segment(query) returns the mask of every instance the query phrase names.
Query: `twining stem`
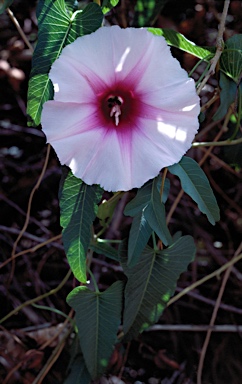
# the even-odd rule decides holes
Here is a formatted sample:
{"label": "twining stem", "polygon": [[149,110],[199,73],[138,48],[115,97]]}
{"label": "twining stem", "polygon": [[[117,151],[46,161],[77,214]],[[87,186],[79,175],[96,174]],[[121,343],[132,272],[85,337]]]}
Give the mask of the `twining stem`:
{"label": "twining stem", "polygon": [[68,280],[72,273],[72,272],[73,271],[69,270],[65,277],[57,287],[35,298],[29,300],[20,305],[10,312],[4,317],[1,319],[0,320],[0,324],[7,320],[9,318],[17,313],[22,309],[29,305],[31,305],[41,300],[58,292],[65,284]]}
{"label": "twining stem", "polygon": [[229,139],[224,141],[212,142],[196,142],[192,144],[192,147],[202,147],[206,146],[210,147],[221,146],[225,146],[236,145],[242,143],[242,138],[238,138],[240,139],[231,140]]}
{"label": "twining stem", "polygon": [[11,281],[14,273],[15,264],[14,259],[15,261],[15,255],[17,246],[23,234],[27,228],[28,226],[30,215],[31,208],[34,195],[36,191],[39,187],[41,183],[45,173],[48,163],[50,152],[51,147],[49,143],[47,146],[47,150],[44,164],[40,175],[37,182],[32,190],[29,198],[27,210],[26,217],[24,225],[17,238],[13,246],[12,253],[11,252],[12,267],[9,278],[9,282]]}
{"label": "twining stem", "polygon": [[205,85],[210,77],[212,75],[215,73],[215,69],[222,53],[223,51],[224,43],[223,39],[223,35],[225,27],[226,18],[228,11],[230,0],[225,0],[224,2],[224,6],[220,21],[218,33],[216,43],[216,52],[214,56],[211,61],[211,66],[207,74],[199,86],[197,90],[197,94],[199,95]]}
{"label": "twining stem", "polygon": [[14,24],[20,35],[25,43],[31,51],[33,53],[34,50],[32,46],[27,38],[18,21],[15,17],[13,13],[10,9],[11,8],[7,8],[6,11],[8,14],[10,18]]}
{"label": "twining stem", "polygon": [[168,169],[169,168],[165,167],[163,172],[161,185],[160,190],[160,194],[161,200],[162,202],[163,190],[164,192],[165,181]]}
{"label": "twining stem", "polygon": [[96,280],[92,272],[88,266],[87,268],[88,272],[90,275],[92,279],[95,290],[96,293],[100,293]]}
{"label": "twining stem", "polygon": [[[167,223],[168,225],[174,212],[182,197],[184,193],[183,189],[181,189],[181,190],[177,196],[171,207],[169,212],[167,216]],[[227,114],[222,127],[216,136],[214,140],[214,142],[217,142],[223,134],[224,133],[226,129],[232,113],[231,109],[230,109]],[[199,162],[200,167],[205,161],[210,154],[213,148],[214,147],[209,147],[206,151],[206,152],[202,158]]]}
{"label": "twining stem", "polygon": [[222,273],[231,266],[232,266],[240,260],[242,259],[242,253],[240,253],[240,254],[232,259],[227,263],[222,266],[221,267],[210,274],[199,280],[194,283],[186,288],[185,288],[180,292],[176,295],[172,297],[169,301],[167,305],[167,307],[174,303],[184,296],[189,292],[201,285],[212,278],[220,276],[221,274]]}
{"label": "twining stem", "polygon": [[[224,291],[232,269],[234,264],[230,264],[232,265],[229,265],[224,275],[221,286],[212,315],[209,325],[211,327],[207,332],[206,336],[200,356],[197,375],[197,384],[202,384],[202,372],[206,353],[209,342],[211,337],[212,329],[213,326],[215,322],[222,298]],[[242,249],[242,243],[240,243],[240,245],[237,250],[235,254],[233,259],[231,261],[236,258],[241,251]]]}

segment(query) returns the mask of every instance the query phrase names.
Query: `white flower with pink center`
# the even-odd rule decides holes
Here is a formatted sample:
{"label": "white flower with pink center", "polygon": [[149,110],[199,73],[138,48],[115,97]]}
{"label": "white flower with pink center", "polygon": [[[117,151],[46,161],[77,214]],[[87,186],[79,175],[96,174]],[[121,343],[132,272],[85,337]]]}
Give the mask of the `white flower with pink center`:
{"label": "white flower with pink center", "polygon": [[141,186],[150,179],[155,177],[163,167],[177,163],[190,147],[198,128],[199,99],[196,93],[194,82],[180,66],[179,62],[171,55],[169,47],[163,37],[154,35],[145,29],[128,28],[123,30],[117,26],[103,27],[91,34],[81,37],[64,48],[60,56],[53,64],[49,76],[54,85],[54,100],[46,102],[43,107],[42,118],[42,126],[48,142],[54,147],[61,163],[69,166],[76,177],[80,178],[87,184],[99,184],[108,191],[128,190]]}

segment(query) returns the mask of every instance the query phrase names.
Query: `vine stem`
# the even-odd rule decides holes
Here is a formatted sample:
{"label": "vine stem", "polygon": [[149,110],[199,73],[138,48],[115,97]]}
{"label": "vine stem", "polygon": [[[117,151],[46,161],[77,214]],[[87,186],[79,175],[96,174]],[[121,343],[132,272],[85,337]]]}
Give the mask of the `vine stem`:
{"label": "vine stem", "polygon": [[232,259],[221,267],[210,274],[199,280],[194,283],[188,287],[185,288],[180,292],[169,300],[167,307],[174,303],[178,300],[184,296],[189,292],[201,285],[207,281],[214,277],[217,277],[227,269],[231,266],[232,266],[240,260],[242,259],[242,253],[240,253],[240,254]]}
{"label": "vine stem", "polygon": [[39,187],[44,176],[48,163],[50,152],[51,147],[49,143],[47,146],[47,150],[44,164],[40,175],[37,182],[32,190],[29,198],[28,205],[25,222],[23,227],[18,236],[13,246],[12,252],[11,255],[12,267],[9,278],[9,282],[11,281],[14,273],[15,263],[15,255],[17,246],[23,234],[27,228],[29,221],[31,208],[34,195],[36,191]]}
{"label": "vine stem", "polygon": [[27,38],[18,21],[11,10],[9,9],[11,8],[7,8],[6,11],[8,14],[13,23],[18,31],[18,32],[22,38],[25,43],[31,51],[33,53],[34,50],[32,46]]}
{"label": "vine stem", "polygon": [[[197,384],[202,384],[202,372],[206,353],[211,336],[212,332],[212,328],[214,325],[220,305],[225,288],[231,272],[233,265],[234,264],[230,264],[227,269],[224,275],[220,289],[212,315],[209,325],[210,328],[208,329],[204,343],[201,351],[198,368],[197,379]],[[240,245],[235,253],[234,258],[230,261],[233,261],[238,256],[242,249],[242,243],[240,243]]]}
{"label": "vine stem", "polygon": [[57,240],[62,238],[62,234],[59,234],[49,239],[44,241],[40,238],[41,243],[34,246],[34,247],[21,251],[13,256],[4,261],[0,264],[0,269],[2,268],[10,262],[17,258],[18,257],[28,253],[33,253],[40,248],[41,248],[44,246],[49,244],[50,243],[54,243],[56,239]]}
{"label": "vine stem", "polygon": [[199,95],[205,85],[210,77],[212,75],[215,73],[215,69],[222,53],[223,51],[224,43],[223,39],[223,35],[225,28],[226,17],[227,15],[230,2],[230,0],[225,0],[224,2],[224,6],[220,21],[218,33],[216,43],[216,52],[214,56],[211,61],[211,65],[209,70],[207,74],[199,86],[197,90],[197,94]]}
{"label": "vine stem", "polygon": [[242,138],[238,138],[240,139],[230,140],[229,140],[214,142],[196,142],[192,144],[192,147],[199,147],[210,146],[208,147],[223,146],[236,145],[242,143]]}
{"label": "vine stem", "polygon": [[73,271],[69,270],[65,277],[57,287],[35,298],[29,300],[20,305],[6,315],[6,316],[1,319],[0,320],[0,324],[7,320],[9,318],[17,313],[22,309],[29,305],[31,305],[41,300],[58,292],[65,284],[68,280],[72,273],[72,272]]}
{"label": "vine stem", "polygon": [[[182,197],[184,193],[184,191],[182,188],[181,190],[177,196],[171,207],[169,212],[167,216],[167,223],[168,225],[174,212]],[[222,127],[216,136],[214,140],[214,142],[217,142],[223,134],[224,133],[226,129],[232,113],[232,110],[230,109],[227,114],[224,122]],[[202,158],[199,162],[200,167],[206,160],[212,151],[213,147],[211,145],[206,151],[206,152]]]}

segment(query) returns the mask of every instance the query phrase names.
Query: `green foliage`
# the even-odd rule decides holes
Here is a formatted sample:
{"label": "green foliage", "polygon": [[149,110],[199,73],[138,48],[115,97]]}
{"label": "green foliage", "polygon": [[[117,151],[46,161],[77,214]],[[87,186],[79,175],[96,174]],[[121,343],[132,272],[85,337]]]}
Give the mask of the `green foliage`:
{"label": "green foliage", "polygon": [[[236,167],[238,171],[242,169],[242,143],[234,145],[224,147],[224,154],[227,162],[231,165]],[[240,132],[238,132],[235,138],[236,139],[241,139],[242,137],[242,133]]]}
{"label": "green foliage", "polygon": [[135,12],[134,17],[133,26],[137,27],[141,27],[153,25],[154,22],[159,15],[161,11],[164,7],[168,0],[137,0],[135,7]]}
{"label": "green foliage", "polygon": [[125,336],[125,340],[129,340],[136,336],[149,326],[157,321],[170,297],[174,294],[177,280],[182,272],[186,269],[188,265],[194,258],[196,250],[192,237],[185,236],[180,238],[173,244],[166,249],[159,251],[146,247],[138,263],[132,269],[126,265],[126,249],[121,249],[121,257],[123,261],[123,265],[124,271],[128,278],[125,290],[125,304],[123,325],[123,329]]}
{"label": "green foliage", "polygon": [[13,2],[13,0],[0,0],[0,14],[4,13],[4,12]]}
{"label": "green foliage", "polygon": [[106,14],[107,13],[114,7],[119,3],[119,0],[104,0],[102,3],[102,8],[101,6],[103,14]]}
{"label": "green foliage", "polygon": [[60,204],[61,216],[60,223],[63,228],[63,241],[66,254],[71,268],[76,278],[80,281],[84,283],[86,282],[86,256],[91,238],[91,227],[97,212],[97,204],[100,200],[102,195],[102,189],[98,186],[89,186],[69,172],[66,178],[60,188]]}
{"label": "green foliage", "polygon": [[[142,211],[145,220],[143,223],[147,222],[142,230],[145,231],[148,229],[147,223],[153,231],[155,231],[158,236],[166,246],[172,243],[172,239],[169,231],[166,224],[165,211],[165,207],[162,201],[161,202],[161,197],[159,192],[160,178],[155,178],[157,179],[152,180],[147,183],[138,191],[137,195],[126,207],[124,213],[126,215],[135,216]],[[133,256],[133,252],[129,251],[129,262]],[[162,197],[162,199],[166,199],[166,191]],[[130,243],[131,243],[136,240],[131,238]],[[135,253],[136,254],[135,259],[139,256]],[[132,230],[131,235],[135,232]],[[137,226],[137,220],[135,223]],[[165,185],[168,186],[167,182]],[[143,231],[143,236],[145,233]]]}
{"label": "green foliage", "polygon": [[228,76],[231,78],[238,84],[241,79],[242,73],[242,34],[238,34],[233,36],[226,41],[224,49],[220,59],[220,67],[223,72]]}
{"label": "green foliage", "polygon": [[222,72],[220,72],[220,76],[219,85],[221,90],[220,95],[220,105],[215,114],[212,119],[215,121],[222,119],[226,114],[230,106],[235,100],[237,91],[237,84]]}
{"label": "green foliage", "polygon": [[[229,108],[234,101],[235,103],[235,108],[238,107],[238,121],[242,118],[241,114],[242,106],[242,85],[241,81],[242,71],[242,34],[238,34],[233,36],[226,41],[225,47],[220,59],[220,76],[219,85],[221,90],[220,95],[220,105],[213,118],[215,121],[223,118],[226,114]],[[238,102],[236,102],[236,97],[238,97]]]}
{"label": "green foliage", "polygon": [[99,205],[98,209],[97,216],[100,220],[101,225],[104,227],[108,221],[112,218],[114,211],[122,195],[122,194],[118,192],[119,193],[114,194],[114,196],[107,201],[108,200],[103,200],[101,204]]}
{"label": "green foliage", "polygon": [[[169,193],[170,183],[166,179],[163,186],[161,176],[147,182],[137,193],[134,199],[127,204],[124,214],[133,218],[126,249],[123,245],[119,252],[107,240],[98,237],[107,227],[112,218],[121,195],[117,193],[110,200],[102,202],[98,207],[103,191],[98,185],[88,186],[70,172],[61,182],[60,191],[61,226],[63,227],[63,242],[68,261],[75,276],[81,283],[86,283],[86,266],[88,249],[122,264],[127,280],[124,295],[123,327],[124,341],[131,339],[158,320],[171,296],[175,293],[176,281],[194,258],[196,249],[192,238],[178,233],[172,237],[166,223],[165,203]],[[58,58],[63,48],[79,37],[94,31],[101,26],[104,14],[118,4],[118,0],[104,0],[101,7],[94,3],[90,3],[82,9],[78,9],[78,3],[74,0],[39,0],[37,14],[39,26],[39,39],[34,53],[28,98],[28,112],[32,124],[39,125],[43,103],[53,97],[53,87],[48,76],[52,63]],[[65,384],[89,384],[91,380],[101,376],[106,369],[115,343],[123,309],[123,282],[117,281],[104,292],[92,291],[85,286],[78,286],[67,296],[67,302],[76,310],[76,322],[78,330],[78,345],[74,344],[69,371]],[[200,210],[207,215],[209,221],[213,224],[219,219],[219,211],[215,197],[204,173],[195,161],[184,156],[179,163],[169,167],[170,172],[180,178],[183,189],[197,203]],[[222,72],[220,77],[221,97],[221,104],[214,118],[223,118],[236,96],[241,75],[242,62],[241,53],[241,34],[227,41],[220,62]],[[148,28],[153,34],[164,37],[168,44],[191,54],[202,60],[208,61],[214,56],[214,49],[198,47],[178,32],[167,29]],[[135,11],[138,25],[145,25],[154,19],[167,0],[137,0]],[[147,245],[151,236],[154,242],[158,236],[166,248],[159,251],[154,243],[154,250]],[[97,216],[102,229],[97,236],[92,232],[92,224]],[[240,90],[239,95],[239,106],[241,111],[242,106]],[[6,7],[9,1],[0,2]]]}
{"label": "green foliage", "polygon": [[152,233],[152,229],[149,224],[144,215],[144,208],[142,211],[134,216],[129,235],[128,246],[128,265],[131,267],[135,265],[138,261],[140,256],[144,249]]}
{"label": "green foliage", "polygon": [[205,59],[203,60],[209,61],[214,55],[215,50],[213,49],[200,47],[196,45],[192,42],[190,41],[181,34],[173,30],[164,28],[165,29],[152,28],[148,28],[149,31],[155,35],[159,36],[163,36],[168,44],[193,55],[200,59]]}
{"label": "green foliage", "polygon": [[70,12],[70,1],[66,4],[64,0],[40,0],[38,4],[37,13],[39,30],[38,37],[38,42],[34,52],[32,69],[28,92],[28,105],[27,110],[30,120],[29,125],[39,125],[42,111],[42,107],[45,102],[53,97],[53,87],[48,75],[50,69],[52,64],[59,56],[64,46],[71,43],[78,37],[92,32],[101,26],[103,15],[100,7],[94,3],[89,4],[82,10],[78,10],[74,12]]}
{"label": "green foliage", "polygon": [[92,378],[96,378],[102,375],[107,367],[109,359],[111,355],[113,346],[115,342],[121,316],[122,304],[123,284],[121,281],[117,281],[104,292],[91,292],[88,288],[83,286],[77,287],[69,293],[67,300],[68,304],[72,306],[76,312],[76,321],[78,329],[79,339],[82,352],[89,372]]}
{"label": "green foliage", "polygon": [[80,349],[79,340],[77,336],[73,340],[70,351],[71,356],[70,357],[70,361],[67,370],[67,376],[64,382],[64,384],[90,384],[91,380],[91,378],[86,367],[86,365]]}
{"label": "green foliage", "polygon": [[197,203],[198,207],[202,213],[206,214],[208,219],[213,226],[217,220],[218,221],[220,217],[219,210],[216,199],[211,188],[208,180],[205,174],[198,164],[192,159],[188,157],[183,157],[180,162],[169,167],[168,168],[171,173],[179,177],[180,179],[183,190]]}
{"label": "green foliage", "polygon": [[111,259],[119,262],[120,261],[119,258],[118,251],[107,243],[109,242],[107,241],[99,239],[96,241],[92,241],[89,247],[92,250],[98,254],[100,255],[104,255],[109,258]]}

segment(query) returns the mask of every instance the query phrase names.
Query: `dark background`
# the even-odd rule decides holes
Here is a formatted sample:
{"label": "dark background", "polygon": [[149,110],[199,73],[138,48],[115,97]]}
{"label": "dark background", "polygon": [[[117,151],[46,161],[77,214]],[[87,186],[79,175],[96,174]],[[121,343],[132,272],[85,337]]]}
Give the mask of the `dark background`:
{"label": "dark background", "polygon": [[[28,80],[31,67],[31,52],[22,40],[6,12],[0,16],[0,243],[0,260],[6,264],[0,264],[0,318],[27,301],[53,289],[59,284],[68,272],[68,266],[60,239],[31,252],[22,253],[13,263],[10,259],[14,243],[24,224],[30,195],[42,170],[46,154],[45,138],[40,128],[27,127],[26,106]],[[181,384],[195,383],[199,357],[207,333],[203,331],[183,331],[182,325],[208,325],[221,287],[222,275],[207,281],[165,310],[159,323],[163,325],[177,324],[181,326],[179,331],[147,331],[129,345],[118,346],[111,360],[107,377],[97,381],[104,384],[113,382],[110,377],[116,376],[116,383]],[[178,284],[177,292],[216,270],[233,257],[241,241],[242,225],[241,147],[237,146],[227,149],[215,147],[203,166],[213,188],[221,210],[221,220],[213,228],[188,196],[184,195],[173,215],[169,226],[172,234],[178,231],[194,236],[197,247],[196,260],[181,277]],[[65,318],[59,314],[28,305],[4,321],[0,327],[0,381],[6,384],[33,383],[40,371],[44,372],[43,384],[63,383],[70,355],[70,337],[53,365],[49,359],[64,333],[51,340],[54,333]],[[59,221],[58,188],[61,172],[57,157],[52,149],[45,175],[33,198],[29,223],[17,246],[16,253],[27,250],[61,233]],[[169,0],[156,21],[154,26],[174,28],[199,45],[215,46],[219,18],[224,1],[194,0]],[[242,380],[242,340],[240,332],[214,332],[211,337],[203,367],[203,384],[240,384]],[[242,325],[242,261],[234,266],[229,278],[215,324]],[[37,22],[35,14],[36,1],[15,0],[11,8],[30,42],[35,45],[37,37]],[[139,14],[135,13],[135,1],[124,0],[107,17],[107,22],[125,27],[139,22]],[[95,258],[93,267],[101,289],[106,287],[122,274],[119,266],[104,257]],[[69,315],[70,309],[65,299],[75,283],[72,276],[58,293],[39,301],[38,304],[60,310]],[[108,238],[122,239],[129,231],[130,219],[121,215],[125,200],[121,200],[116,210],[107,235]],[[224,40],[235,34],[242,32],[242,1],[232,1],[229,9]],[[218,101],[207,110],[200,131],[202,141],[212,141],[221,129],[223,121],[213,123],[212,118],[219,105]],[[210,80],[201,95],[202,106],[212,97],[218,84],[218,73]],[[188,72],[198,60],[175,49],[173,53]],[[167,205],[168,213],[180,189],[179,181],[170,175],[171,191]],[[202,149],[191,149],[188,155],[199,161],[205,153]],[[198,79],[205,67],[200,66],[194,74],[194,79]]]}

